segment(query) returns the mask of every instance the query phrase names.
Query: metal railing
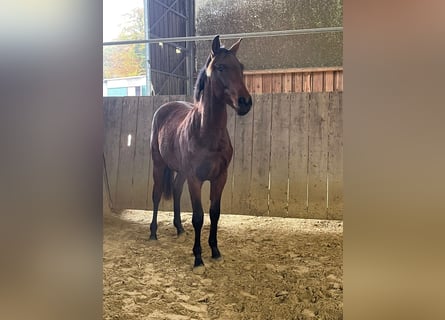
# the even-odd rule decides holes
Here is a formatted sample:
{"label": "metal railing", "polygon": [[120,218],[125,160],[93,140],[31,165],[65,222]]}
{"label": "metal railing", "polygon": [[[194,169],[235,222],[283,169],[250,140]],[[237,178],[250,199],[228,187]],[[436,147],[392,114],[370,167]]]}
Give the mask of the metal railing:
{"label": "metal railing", "polygon": [[[343,27],[327,27],[323,28],[311,28],[307,29],[287,30],[276,31],[254,32],[247,33],[225,34],[220,35],[220,39],[224,40],[225,39],[251,38],[268,37],[285,36],[307,34],[325,33],[338,32],[343,32]],[[112,41],[104,42],[103,46],[116,45],[141,44],[146,43],[163,43],[180,42],[201,41],[205,41],[212,40],[215,35],[202,35],[200,36],[179,37],[163,38],[154,38],[143,40],[132,40]]]}

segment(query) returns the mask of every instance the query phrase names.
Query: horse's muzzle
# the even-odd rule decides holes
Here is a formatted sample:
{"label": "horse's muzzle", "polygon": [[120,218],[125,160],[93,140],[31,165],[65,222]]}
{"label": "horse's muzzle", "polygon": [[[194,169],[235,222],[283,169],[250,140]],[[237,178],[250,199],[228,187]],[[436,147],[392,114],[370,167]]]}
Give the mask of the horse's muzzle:
{"label": "horse's muzzle", "polygon": [[247,100],[245,97],[240,97],[238,100],[238,106],[237,111],[238,115],[242,115],[240,116],[247,114],[250,110],[252,105],[252,101],[251,96],[248,96]]}

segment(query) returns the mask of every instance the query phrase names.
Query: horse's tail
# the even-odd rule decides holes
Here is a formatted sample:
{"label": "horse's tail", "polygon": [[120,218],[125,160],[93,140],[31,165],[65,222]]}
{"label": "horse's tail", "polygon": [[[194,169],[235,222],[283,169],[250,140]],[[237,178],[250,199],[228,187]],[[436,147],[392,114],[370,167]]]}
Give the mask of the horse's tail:
{"label": "horse's tail", "polygon": [[171,169],[167,167],[164,169],[163,186],[163,195],[166,200],[170,199],[172,195],[173,181],[173,173]]}

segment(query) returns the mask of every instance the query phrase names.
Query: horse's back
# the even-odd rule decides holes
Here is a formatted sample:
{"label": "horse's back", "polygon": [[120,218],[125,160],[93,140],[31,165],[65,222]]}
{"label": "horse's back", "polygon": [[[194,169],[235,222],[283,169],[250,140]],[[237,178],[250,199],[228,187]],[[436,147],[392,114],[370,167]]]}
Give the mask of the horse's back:
{"label": "horse's back", "polygon": [[174,101],[163,104],[155,113],[153,117],[151,137],[151,143],[152,155],[154,153],[166,155],[167,154],[171,155],[172,161],[175,157],[174,154],[179,142],[177,133],[177,129],[182,126],[184,120],[194,107],[192,103],[180,101]]}
{"label": "horse's back", "polygon": [[154,113],[153,120],[153,128],[157,127],[167,122],[177,123],[183,120],[193,107],[193,104],[183,101],[173,101],[164,104],[160,106],[158,110]]}

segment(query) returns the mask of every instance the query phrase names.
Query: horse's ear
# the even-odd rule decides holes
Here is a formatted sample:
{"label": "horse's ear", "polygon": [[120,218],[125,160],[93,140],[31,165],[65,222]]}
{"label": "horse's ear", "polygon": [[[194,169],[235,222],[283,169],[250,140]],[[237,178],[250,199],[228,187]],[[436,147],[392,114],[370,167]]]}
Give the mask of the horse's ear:
{"label": "horse's ear", "polygon": [[233,44],[231,48],[230,47],[229,51],[236,55],[237,52],[239,48],[242,38],[240,38],[237,42]]}
{"label": "horse's ear", "polygon": [[221,45],[220,46],[220,42],[219,35],[218,35],[213,39],[212,46],[212,57],[216,55],[219,50]]}

